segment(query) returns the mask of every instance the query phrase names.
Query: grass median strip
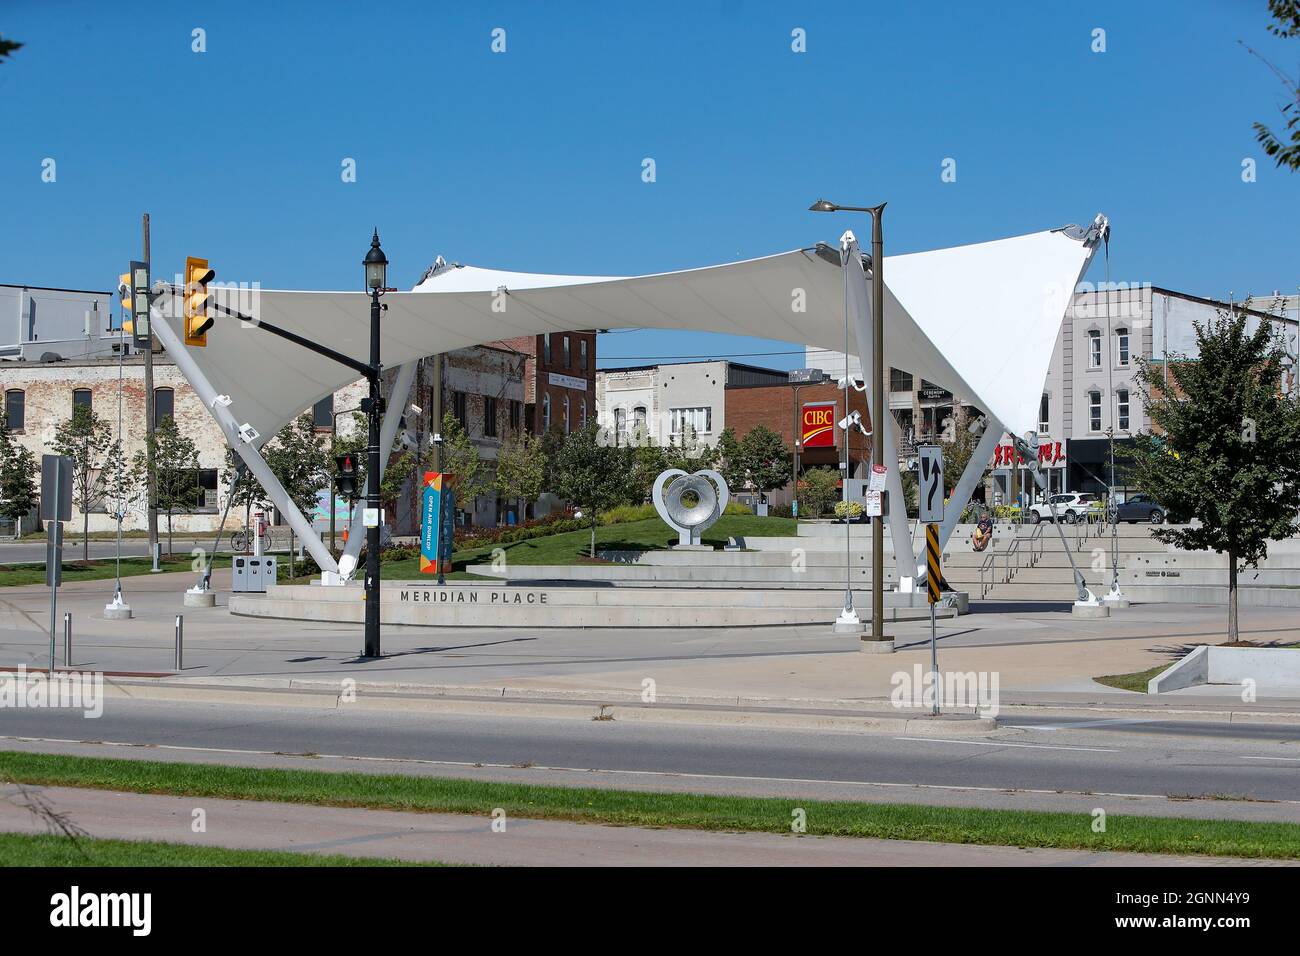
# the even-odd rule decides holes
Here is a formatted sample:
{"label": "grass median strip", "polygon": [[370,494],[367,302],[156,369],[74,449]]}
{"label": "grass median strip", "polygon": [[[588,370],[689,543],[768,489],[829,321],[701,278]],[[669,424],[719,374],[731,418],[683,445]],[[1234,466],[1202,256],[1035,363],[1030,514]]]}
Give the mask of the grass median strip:
{"label": "grass median strip", "polygon": [[170,867],[174,866],[241,867],[355,867],[435,865],[377,858],[311,854],[281,851],[244,850],[163,842],[89,838],[70,839],[61,835],[0,833],[0,865],[11,867]]}
{"label": "grass median strip", "polygon": [[[1105,832],[1094,832],[1092,814],[965,808],[569,788],[442,778],[236,767],[0,751],[0,781],[146,793],[408,811],[463,813],[486,817],[498,806],[509,816],[617,825],[735,831],[790,833],[797,808],[804,811],[807,834],[1013,846],[1300,859],[1300,824],[1107,815]],[[1098,797],[1095,805],[1108,810],[1106,798]]]}

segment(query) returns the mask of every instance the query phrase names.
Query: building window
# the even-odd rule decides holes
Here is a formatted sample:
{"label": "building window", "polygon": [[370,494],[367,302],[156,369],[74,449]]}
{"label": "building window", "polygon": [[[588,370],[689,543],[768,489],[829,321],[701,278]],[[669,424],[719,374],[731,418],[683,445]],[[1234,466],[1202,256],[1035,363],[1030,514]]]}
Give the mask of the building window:
{"label": "building window", "polygon": [[562,402],[564,431],[567,435],[571,429],[570,416],[570,401],[569,396],[565,395]]}
{"label": "building window", "polygon": [[614,411],[614,425],[616,440],[626,438],[627,430],[627,421],[626,410],[622,408],[616,408]]}
{"label": "building window", "polygon": [[587,405],[584,397],[580,402],[580,428],[586,426],[587,422]]}
{"label": "building window", "polygon": [[154,429],[165,418],[174,418],[174,390],[167,387],[159,387],[154,390]]}
{"label": "building window", "polygon": [[1101,346],[1101,334],[1099,330],[1090,330],[1088,333],[1089,363],[1089,368],[1100,368],[1102,363],[1101,358],[1102,353]]}
{"label": "building window", "polygon": [[1050,431],[1049,422],[1049,395],[1043,394],[1040,401],[1040,409],[1038,431],[1041,434],[1046,434]]}
{"label": "building window", "polygon": [[633,408],[632,433],[638,436],[646,437],[648,418],[647,410],[645,406],[637,406]]}
{"label": "building window", "polygon": [[551,337],[550,333],[543,334],[543,360],[544,364],[549,365],[551,364],[552,355],[551,348]]}
{"label": "building window", "polygon": [[80,405],[88,409],[92,409],[93,400],[92,391],[89,389],[75,389],[72,394],[72,404],[74,409]]}
{"label": "building window", "polygon": [[10,389],[5,391],[5,414],[7,426],[12,430],[19,431],[25,429],[25,392],[20,389]]}
{"label": "building window", "polygon": [[911,392],[913,389],[913,378],[912,373],[892,368],[890,369],[890,389],[894,392]]}
{"label": "building window", "polygon": [[311,415],[313,426],[318,429],[328,430],[333,426],[334,395],[332,394],[313,404]]}
{"label": "building window", "polygon": [[510,428],[515,431],[519,431],[521,416],[521,402],[511,399],[509,408]]}
{"label": "building window", "polygon": [[484,413],[483,432],[486,437],[496,437],[498,432],[497,425],[497,399],[492,396],[485,396],[484,401]]}
{"label": "building window", "polygon": [[563,338],[563,366],[566,370],[572,367],[571,358],[570,336],[566,335]]}
{"label": "building window", "polygon": [[1128,389],[1119,389],[1116,393],[1118,426],[1118,430],[1127,432],[1130,428],[1130,406],[1129,393]]}
{"label": "building window", "polygon": [[1130,345],[1129,332],[1127,328],[1120,328],[1116,330],[1117,362],[1119,366],[1126,367],[1130,365]]}
{"label": "building window", "polygon": [[468,432],[467,397],[466,393],[461,391],[453,391],[453,413],[461,428]]}
{"label": "building window", "polygon": [[695,407],[670,409],[671,431],[672,436],[676,437],[688,435],[707,433],[711,432],[711,407]]}
{"label": "building window", "polygon": [[548,393],[543,396],[542,411],[543,411],[542,420],[543,431],[549,430],[551,423],[551,399]]}
{"label": "building window", "polygon": [[588,349],[588,343],[586,339],[582,339],[579,345],[580,365],[580,369],[585,371],[589,368]]}
{"label": "building window", "polygon": [[1093,391],[1089,392],[1089,430],[1093,432],[1100,432],[1102,427],[1102,412],[1101,395],[1100,391]]}

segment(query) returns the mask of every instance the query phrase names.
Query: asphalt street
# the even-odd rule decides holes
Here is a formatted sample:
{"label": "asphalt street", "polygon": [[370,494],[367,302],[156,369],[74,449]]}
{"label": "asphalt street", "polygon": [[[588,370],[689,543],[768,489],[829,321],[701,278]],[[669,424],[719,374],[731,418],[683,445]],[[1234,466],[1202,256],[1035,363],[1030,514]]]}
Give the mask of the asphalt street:
{"label": "asphalt street", "polygon": [[359,760],[375,767],[396,760],[389,770],[578,785],[618,785],[738,793],[1049,808],[1080,805],[1146,807],[1151,813],[1300,820],[1300,727],[1239,724],[1202,726],[1169,721],[1016,718],[1016,726],[984,736],[943,738],[592,720],[427,714],[316,708],[285,708],[122,700],[108,699],[102,718],[88,720],[77,711],[21,708],[0,711],[0,748],[166,759],[214,760],[284,766],[288,755],[309,755],[304,766],[356,769]]}

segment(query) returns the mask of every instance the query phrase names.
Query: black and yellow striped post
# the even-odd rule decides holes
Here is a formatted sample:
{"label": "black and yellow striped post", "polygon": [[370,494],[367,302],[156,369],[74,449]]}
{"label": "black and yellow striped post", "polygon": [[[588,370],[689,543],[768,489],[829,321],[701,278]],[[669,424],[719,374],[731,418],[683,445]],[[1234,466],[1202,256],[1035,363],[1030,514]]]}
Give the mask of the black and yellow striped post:
{"label": "black and yellow striped post", "polygon": [[936,616],[935,607],[940,599],[940,586],[942,579],[939,528],[938,523],[927,523],[926,528],[926,575],[928,598],[930,609],[931,631],[933,715],[938,715],[940,711],[940,701],[942,686],[937,666],[936,629]]}
{"label": "black and yellow striped post", "polygon": [[934,606],[940,599],[940,583],[942,579],[941,566],[941,558],[939,542],[939,526],[935,523],[928,523],[926,527],[927,585],[929,603]]}

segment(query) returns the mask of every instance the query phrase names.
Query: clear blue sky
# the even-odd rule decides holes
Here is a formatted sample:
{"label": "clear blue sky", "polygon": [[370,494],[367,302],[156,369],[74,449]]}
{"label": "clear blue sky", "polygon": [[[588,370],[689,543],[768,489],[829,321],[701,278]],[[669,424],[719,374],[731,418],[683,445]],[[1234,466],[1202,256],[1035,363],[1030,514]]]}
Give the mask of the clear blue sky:
{"label": "clear blue sky", "polygon": [[[1237,41],[1244,40],[1293,73],[1300,43],[1269,37],[1265,0],[1060,3],[1053,2],[800,4],[707,0],[679,4],[350,2],[6,2],[0,10],[0,35],[27,44],[0,66],[0,282],[106,289],[139,251],[140,213],[152,213],[155,275],[172,275],[188,253],[210,257],[222,280],[258,281],[266,288],[356,288],[372,225],[380,228],[394,286],[410,287],[434,258],[526,271],[634,275],[751,257],[837,237],[849,225],[866,236],[866,221],[805,211],[819,195],[847,205],[888,201],[886,250],[907,252],[1035,231],[1108,213],[1113,223],[1112,277],[1216,297],[1296,289],[1300,176],[1275,169],[1253,141],[1252,120],[1278,125],[1282,87]],[[636,331],[601,338],[600,354],[627,365],[643,357],[776,351],[789,346],[704,335]],[[796,355],[747,359],[785,369],[802,364]],[[791,52],[791,30],[806,29],[807,53]],[[1241,162],[1258,160],[1258,182],[1242,183]],[[957,182],[940,182],[940,163],[957,160]],[[343,158],[356,159],[357,182],[340,181]],[[641,182],[644,157],[657,161],[657,183]],[[496,26],[506,29],[506,54],[489,49]],[[207,53],[190,50],[195,27],[206,29]],[[1107,52],[1091,52],[1092,30],[1105,29]],[[46,157],[57,161],[57,182],[40,181]]]}

